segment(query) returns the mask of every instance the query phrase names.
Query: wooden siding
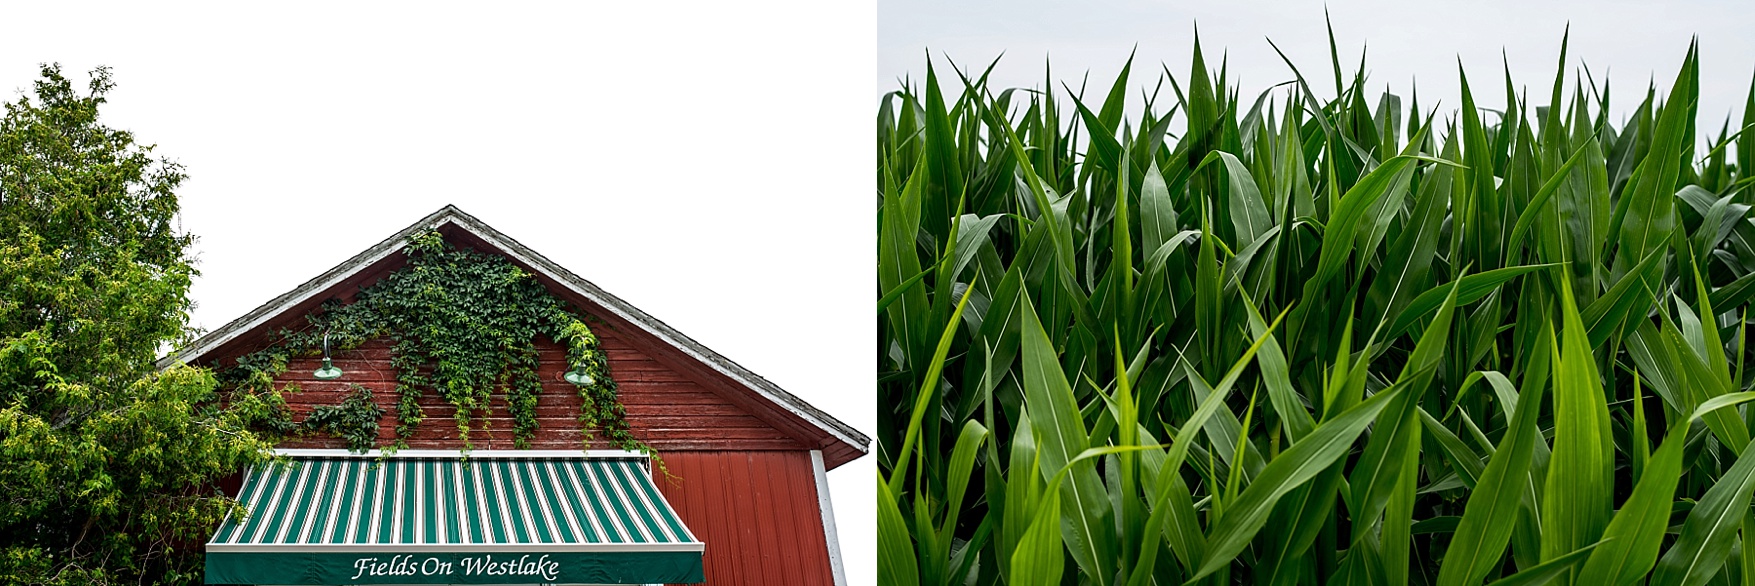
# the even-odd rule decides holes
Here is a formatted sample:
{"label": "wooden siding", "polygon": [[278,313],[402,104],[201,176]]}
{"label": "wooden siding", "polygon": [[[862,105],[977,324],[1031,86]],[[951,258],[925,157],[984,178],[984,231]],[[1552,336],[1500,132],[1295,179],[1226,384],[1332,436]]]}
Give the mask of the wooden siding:
{"label": "wooden siding", "polygon": [[[595,328],[605,350],[634,436],[661,452],[673,450],[809,450],[801,442],[751,415],[743,408],[628,345],[622,337],[609,328]],[[275,380],[278,385],[296,384],[300,391],[285,394],[296,421],[301,421],[315,406],[339,404],[355,383],[372,390],[375,402],[387,411],[380,423],[379,441],[385,445],[395,441],[396,370],[390,365],[391,343],[380,338],[351,351],[334,353],[332,362],[346,373],[335,381],[317,381],[311,374],[320,364],[320,357],[289,360],[288,370]],[[584,434],[576,418],[581,404],[576,388],[561,377],[568,368],[564,349],[559,345],[545,340],[538,344],[540,359],[538,372],[545,385],[537,403],[538,430],[529,447],[540,449],[579,449]],[[409,448],[456,449],[463,446],[452,418],[454,410],[443,398],[429,391],[420,401],[427,417],[408,442]],[[480,419],[473,421],[470,442],[477,449],[513,449],[513,422],[506,409],[505,394],[496,391],[485,429]],[[345,448],[341,439],[316,434],[283,442],[281,448]],[[591,447],[608,447],[598,437]]]}
{"label": "wooden siding", "polygon": [[[761,447],[748,432],[731,431],[720,444],[735,449],[821,449],[828,470],[864,455],[868,442],[863,435],[734,364],[580,278],[558,267],[450,205],[394,236],[196,341],[193,350],[160,361],[161,368],[179,360],[221,368],[233,359],[268,344],[268,332],[309,327],[305,316],[330,298],[351,303],[359,291],[406,264],[406,257],[395,250],[409,232],[429,225],[437,228],[447,241],[462,248],[507,256],[513,263],[534,275],[548,290],[583,311],[608,322],[593,326],[603,336],[606,330],[618,330],[623,353],[634,352],[670,375],[687,378],[697,389],[719,397],[716,403],[733,407],[786,437]],[[393,374],[372,372],[373,379],[355,379],[351,373],[339,383],[312,380],[307,373],[316,367],[300,361],[280,382],[297,382],[315,394],[345,389],[347,382],[365,384],[376,392],[394,389]],[[494,448],[509,444],[509,427],[497,425],[504,420],[504,402],[496,402],[495,409],[502,417],[490,431]],[[670,438],[650,443],[667,445],[669,449],[713,449],[714,444]],[[441,401],[422,402],[429,415],[450,416],[450,408]],[[554,372],[545,372],[550,387],[570,391]],[[364,368],[388,370],[388,365],[368,358]],[[416,440],[446,447],[445,437],[427,437]],[[316,441],[311,446],[324,447],[340,443]],[[330,404],[334,401],[313,400],[303,405]],[[382,405],[393,404],[384,397],[378,397]],[[842,435],[826,426],[844,428]],[[569,442],[545,436],[544,441]]]}
{"label": "wooden siding", "polygon": [[656,478],[656,482],[670,504],[706,546],[704,555],[705,583],[711,586],[826,586],[833,582],[809,451],[694,452],[680,451],[664,454],[664,462],[675,479]]}

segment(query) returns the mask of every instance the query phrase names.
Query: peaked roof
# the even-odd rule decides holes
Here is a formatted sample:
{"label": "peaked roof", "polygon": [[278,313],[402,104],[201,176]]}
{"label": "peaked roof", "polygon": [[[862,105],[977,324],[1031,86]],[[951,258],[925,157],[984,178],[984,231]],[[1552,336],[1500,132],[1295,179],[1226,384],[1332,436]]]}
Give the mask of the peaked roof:
{"label": "peaked roof", "polygon": [[630,325],[675,360],[696,363],[695,373],[724,382],[717,387],[743,395],[757,416],[794,435],[811,448],[823,450],[826,465],[829,469],[868,453],[870,438],[862,433],[584,279],[452,205],[447,205],[315,278],[203,336],[157,363],[161,369],[176,363],[194,363],[209,357],[223,356],[222,348],[248,342],[252,334],[301,311],[347,290],[349,285],[364,286],[405,247],[409,236],[429,228],[479,244],[503,255],[531,272],[552,289],[560,289],[563,296],[586,301],[609,313],[599,316],[619,325]]}

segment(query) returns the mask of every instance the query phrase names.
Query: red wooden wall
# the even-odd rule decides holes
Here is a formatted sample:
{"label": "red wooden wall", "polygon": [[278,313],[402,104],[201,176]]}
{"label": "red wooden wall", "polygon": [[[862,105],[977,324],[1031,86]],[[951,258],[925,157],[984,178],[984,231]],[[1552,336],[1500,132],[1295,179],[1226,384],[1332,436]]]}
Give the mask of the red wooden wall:
{"label": "red wooden wall", "polygon": [[[813,586],[833,584],[809,448],[677,370],[641,352],[611,328],[595,327],[617,382],[632,433],[659,452],[673,479],[657,478],[657,485],[705,547],[704,562],[707,584],[728,586],[785,585]],[[338,404],[356,383],[373,390],[375,402],[387,411],[380,423],[379,441],[385,445],[395,442],[396,371],[390,364],[390,341],[377,339],[349,352],[336,352],[331,359],[345,374],[335,381],[317,381],[311,374],[320,364],[320,358],[291,359],[288,370],[276,380],[277,387],[294,383],[302,390],[284,395],[298,422],[315,406]],[[582,433],[575,418],[581,403],[573,386],[561,378],[567,367],[564,348],[546,340],[539,343],[539,373],[545,385],[537,407],[539,428],[531,449],[580,449]],[[427,417],[407,446],[417,449],[461,449],[449,404],[433,393],[421,400]],[[496,393],[488,429],[472,424],[471,441],[475,449],[513,449],[512,422],[505,409],[504,394]],[[310,436],[282,442],[284,448],[345,448],[343,440],[324,436]],[[598,438],[592,449],[610,448]],[[209,365],[222,369],[229,360]]]}
{"label": "red wooden wall", "polygon": [[703,561],[707,585],[827,586],[833,584],[809,451],[694,452],[665,453],[664,459],[671,473],[679,478],[675,484],[659,478],[657,484],[684,521],[706,545]]}
{"label": "red wooden wall", "polygon": [[[613,331],[602,327],[594,329],[609,357],[612,377],[616,380],[632,434],[659,451],[682,450],[804,450],[808,448],[697,383],[632,348]],[[320,366],[320,358],[291,359],[287,372],[277,378],[277,385],[296,384],[302,391],[284,395],[299,421],[315,406],[339,404],[355,383],[369,388],[386,414],[380,425],[380,441],[387,444],[395,441],[396,370],[390,366],[390,341],[378,339],[352,351],[334,353],[332,362],[345,373],[338,381],[317,381],[311,373]],[[537,405],[539,430],[529,446],[534,449],[580,449],[583,433],[576,419],[581,403],[576,388],[561,377],[568,368],[564,347],[545,340],[539,344],[539,375],[545,383]],[[457,449],[462,447],[453,418],[454,409],[441,397],[429,392],[421,401],[427,417],[408,443],[409,448]],[[485,431],[479,420],[472,422],[471,443],[477,449],[513,449],[513,422],[505,407],[504,395],[496,393]],[[282,447],[309,448],[345,448],[344,441],[322,435],[285,442]],[[609,448],[598,436],[592,448]]]}

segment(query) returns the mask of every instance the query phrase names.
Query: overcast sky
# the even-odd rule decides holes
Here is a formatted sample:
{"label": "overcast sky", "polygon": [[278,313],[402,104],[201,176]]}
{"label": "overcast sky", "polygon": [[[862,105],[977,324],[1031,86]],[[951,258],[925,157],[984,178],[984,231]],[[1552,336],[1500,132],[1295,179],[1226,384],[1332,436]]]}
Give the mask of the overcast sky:
{"label": "overcast sky", "polygon": [[[1246,99],[1292,75],[1263,39],[1271,36],[1310,77],[1318,94],[1332,94],[1321,4],[886,0],[879,2],[721,2],[486,5],[314,3],[292,5],[16,3],[5,6],[6,34],[0,36],[0,86],[11,100],[34,79],[38,62],[61,62],[70,74],[110,65],[118,83],[103,117],[187,166],[191,179],[181,191],[183,228],[200,237],[195,325],[215,329],[450,202],[687,334],[867,433],[873,432],[873,297],[872,126],[878,96],[924,71],[926,51],[974,67],[1006,53],[994,77],[995,88],[1040,86],[1046,57],[1070,85],[1088,71],[1091,87],[1106,88],[1136,44],[1138,83],[1155,82],[1160,63],[1185,78],[1195,21],[1212,64],[1225,54]],[[1612,70],[1616,111],[1632,107],[1652,76],[1666,89],[1693,35],[1699,35],[1703,59],[1701,120],[1712,129],[1742,104],[1755,63],[1755,15],[1734,2],[1475,2],[1471,3],[1335,2],[1330,7],[1342,60],[1353,65],[1368,42],[1371,87],[1403,93],[1418,76],[1423,108],[1437,99],[1456,106],[1456,59],[1462,58],[1483,107],[1502,107],[1501,49],[1517,84],[1542,97],[1550,84],[1562,30],[1572,24],[1570,68],[1587,61],[1600,82]],[[853,584],[874,584],[871,457],[829,473],[849,575]]]}
{"label": "overcast sky", "polygon": [[[1387,86],[1407,102],[1416,77],[1422,110],[1441,98],[1447,113],[1460,103],[1457,63],[1462,60],[1478,105],[1498,109],[1505,105],[1504,69],[1507,65],[1520,94],[1527,87],[1531,102],[1547,103],[1563,33],[1570,22],[1568,96],[1582,62],[1588,64],[1599,85],[1612,79],[1612,108],[1617,123],[1643,100],[1648,81],[1655,75],[1660,94],[1668,91],[1693,35],[1699,35],[1702,63],[1700,121],[1714,136],[1727,115],[1735,111],[1732,127],[1737,127],[1755,63],[1755,14],[1746,4],[1728,1],[1639,2],[1574,0],[1557,2],[1503,1],[1461,2],[1341,1],[1329,2],[1340,59],[1349,80],[1368,44],[1366,68],[1372,100]],[[928,48],[940,68],[950,59],[965,68],[981,69],[1003,52],[991,88],[1042,87],[1045,60],[1052,60],[1057,92],[1061,81],[1076,89],[1088,71],[1092,98],[1100,100],[1137,44],[1129,111],[1138,111],[1141,90],[1156,84],[1164,66],[1186,85],[1196,23],[1207,62],[1214,70],[1228,53],[1230,76],[1241,84],[1241,99],[1250,103],[1266,87],[1294,77],[1266,39],[1271,38],[1293,61],[1319,96],[1334,96],[1322,2],[1174,2],[1131,0],[1085,3],[1039,0],[934,2],[929,0],[882,0],[878,18],[877,96],[899,87],[898,78],[923,79]]]}
{"label": "overcast sky", "polygon": [[[102,117],[186,166],[190,179],[180,191],[182,228],[199,236],[194,325],[216,329],[449,203],[454,205],[869,435],[873,432],[873,251],[871,101],[875,14],[871,2],[757,1],[510,4],[358,3],[8,3],[0,9],[0,90],[10,102],[36,78],[38,62],[58,62],[83,85],[86,70],[109,65],[118,84]],[[829,473],[850,583],[874,584],[873,458],[868,456]]]}

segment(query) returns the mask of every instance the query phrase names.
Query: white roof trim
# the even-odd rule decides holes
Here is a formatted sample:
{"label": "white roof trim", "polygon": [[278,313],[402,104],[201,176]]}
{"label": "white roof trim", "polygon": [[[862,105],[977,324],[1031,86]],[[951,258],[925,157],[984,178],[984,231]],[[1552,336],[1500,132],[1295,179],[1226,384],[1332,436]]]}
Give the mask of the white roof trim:
{"label": "white roof trim", "polygon": [[203,336],[178,352],[159,360],[156,365],[160,370],[174,364],[191,362],[211,350],[227,343],[280,315],[283,311],[306,301],[340,283],[362,268],[369,266],[398,251],[401,247],[386,247],[381,243],[345,262],[341,265],[301,285],[292,291],[274,299],[243,316]]}
{"label": "white roof trim", "polygon": [[824,533],[835,586],[847,586],[847,582],[832,502],[830,496],[822,450],[811,450],[810,454]]}
{"label": "white roof trim", "polygon": [[723,375],[737,382],[864,454],[869,452],[869,437],[684,335],[655,318],[567,270],[454,206],[448,205],[315,278],[196,340],[184,348],[158,362],[160,368],[195,361],[207,353],[261,326],[295,306],[308,301],[377,262],[403,249],[409,236],[420,230],[452,224],[482,239],[508,255],[622,318]]}

